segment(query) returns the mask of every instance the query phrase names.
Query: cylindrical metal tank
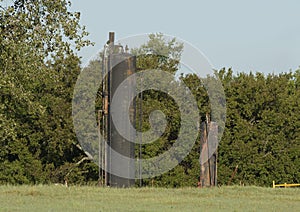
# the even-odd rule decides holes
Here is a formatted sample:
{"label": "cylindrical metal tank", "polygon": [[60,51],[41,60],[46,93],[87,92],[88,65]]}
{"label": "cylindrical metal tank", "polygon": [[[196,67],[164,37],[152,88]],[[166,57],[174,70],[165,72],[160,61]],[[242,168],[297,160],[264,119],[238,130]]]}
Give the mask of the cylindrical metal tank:
{"label": "cylindrical metal tank", "polygon": [[[135,144],[124,138],[118,131],[112,119],[112,113],[114,112],[110,106],[113,97],[117,89],[124,80],[129,76],[136,72],[136,57],[130,54],[126,53],[114,53],[109,55],[108,60],[109,77],[108,78],[109,82],[108,97],[109,101],[108,112],[108,130],[107,134],[108,138],[108,143],[113,150],[117,152],[126,157],[134,159],[135,155]],[[135,164],[129,161],[128,164],[121,163],[112,157],[111,156],[110,152],[107,152],[107,165],[110,171],[112,166],[114,170],[115,169],[122,169],[122,171],[127,177],[125,178],[114,175],[110,173],[107,174],[107,182],[109,186],[116,187],[129,187],[135,185],[134,175],[135,177]],[[126,99],[130,99],[135,96],[136,91],[135,87],[136,83],[133,77],[130,82],[130,88],[127,94],[129,98],[124,98],[123,102],[124,104],[119,105],[117,109],[123,111],[124,117],[117,117],[120,119],[124,119],[129,114],[131,123],[134,127],[135,123],[135,111],[136,109],[134,101],[131,105],[129,111],[125,111],[126,109],[124,107]],[[129,128],[129,124],[123,127],[127,130],[127,135],[130,135],[130,139],[132,142],[135,138],[135,131]]]}

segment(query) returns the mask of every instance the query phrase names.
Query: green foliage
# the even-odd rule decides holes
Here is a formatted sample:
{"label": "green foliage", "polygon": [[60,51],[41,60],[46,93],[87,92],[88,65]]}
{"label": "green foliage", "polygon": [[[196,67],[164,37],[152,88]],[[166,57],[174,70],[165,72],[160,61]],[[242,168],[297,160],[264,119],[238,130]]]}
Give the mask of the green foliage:
{"label": "green foliage", "polygon": [[[70,2],[65,0],[15,0],[12,6],[0,9],[0,164],[0,184],[10,183],[15,184],[30,184],[68,181],[70,183],[84,183],[97,180],[97,166],[83,159],[87,157],[77,143],[71,117],[71,107],[74,85],[80,72],[80,60],[75,51],[92,43],[84,38],[88,35],[84,27],[79,24],[80,13],[69,11]],[[300,70],[288,73],[263,75],[262,73],[242,73],[234,75],[232,69],[216,71],[223,84],[226,96],[227,116],[225,130],[219,147],[218,158],[218,184],[227,184],[235,167],[240,165],[232,183],[239,184],[270,185],[273,179],[277,182],[300,182],[300,150],[300,119],[299,115],[300,95]],[[143,131],[150,130],[149,116],[153,110],[160,110],[166,115],[167,127],[161,138],[150,144],[142,145],[142,158],[151,158],[160,154],[172,147],[178,136],[181,118],[178,104],[168,95],[159,91],[150,90],[143,92],[143,99],[137,99],[137,105],[143,104],[143,113],[138,112],[136,129]],[[149,35],[149,41],[139,48],[131,50],[137,56],[137,71],[159,69],[175,75],[180,66],[180,57],[183,50],[183,44],[179,43],[175,39],[166,41],[161,33]],[[196,186],[199,175],[199,138],[189,155],[172,170],[158,177],[143,180],[143,185],[169,187]],[[206,86],[213,85],[214,77],[208,77],[201,82],[195,75],[189,74],[179,77],[189,88],[197,101],[200,116],[204,119],[205,115],[211,111]],[[83,74],[89,74],[89,70],[100,69],[101,60],[91,61]],[[99,91],[95,109],[101,109],[101,94]],[[224,115],[218,109],[213,116],[219,118]],[[218,98],[218,93],[212,93],[210,98]],[[99,80],[91,74],[91,82]],[[139,129],[139,119],[142,119],[142,129]],[[209,87],[213,92],[219,89]],[[136,147],[136,156],[140,148]]]}
{"label": "green foliage", "polygon": [[83,38],[88,34],[79,24],[80,13],[68,11],[70,3],[64,0],[58,1],[28,1],[14,1],[14,5],[8,7],[0,11],[0,71],[1,75],[0,82],[0,106],[1,110],[0,117],[0,183],[11,183],[15,184],[30,183],[42,183],[64,181],[63,177],[68,173],[63,167],[73,168],[74,164],[84,156],[83,152],[76,147],[76,138],[73,131],[71,115],[71,104],[73,88],[80,70],[80,60],[71,47],[73,44],[77,50],[91,43]]}
{"label": "green foliage", "polygon": [[259,72],[255,75],[242,73],[236,76],[231,75],[231,69],[226,74],[223,70],[221,71],[227,99],[227,119],[225,132],[219,150],[219,179],[221,184],[226,184],[230,177],[236,165],[240,165],[233,182],[238,183],[261,185],[270,185],[274,179],[279,182],[300,182],[299,170],[300,165],[299,161],[300,149],[299,135],[298,128],[300,123],[298,111],[299,107],[299,89],[296,85],[299,80],[299,71],[292,73],[285,73],[277,75],[271,74],[265,76]]}
{"label": "green foliage", "polygon": [[166,41],[164,36],[162,33],[150,34],[149,39],[145,44],[141,45],[141,47],[133,49],[131,51],[133,55],[138,55],[137,62],[137,70],[145,70],[156,69],[165,71],[174,74],[178,69],[180,63],[180,59],[183,48],[183,44],[177,42],[175,38],[169,41]]}

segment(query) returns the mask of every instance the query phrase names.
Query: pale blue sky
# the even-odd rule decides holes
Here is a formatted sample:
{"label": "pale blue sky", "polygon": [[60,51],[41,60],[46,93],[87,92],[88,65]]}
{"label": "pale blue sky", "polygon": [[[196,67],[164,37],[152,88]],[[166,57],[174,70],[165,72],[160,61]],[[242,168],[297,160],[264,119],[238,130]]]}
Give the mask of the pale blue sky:
{"label": "pale blue sky", "polygon": [[235,72],[241,72],[258,71],[266,73],[277,73],[297,69],[300,64],[300,0],[294,0],[253,0],[249,1],[235,0],[218,1],[214,0],[188,0],[184,1],[158,0],[145,1],[139,0],[116,1],[82,0],[72,0],[72,10],[80,11],[82,16],[81,23],[85,25],[90,33],[90,39],[97,44],[93,47],[84,48],[80,53],[83,58],[83,63],[87,62],[95,53],[99,51],[107,40],[108,32],[115,31],[118,39],[136,34],[160,32],[178,37],[189,42],[202,51],[209,59],[216,69],[232,67]]}

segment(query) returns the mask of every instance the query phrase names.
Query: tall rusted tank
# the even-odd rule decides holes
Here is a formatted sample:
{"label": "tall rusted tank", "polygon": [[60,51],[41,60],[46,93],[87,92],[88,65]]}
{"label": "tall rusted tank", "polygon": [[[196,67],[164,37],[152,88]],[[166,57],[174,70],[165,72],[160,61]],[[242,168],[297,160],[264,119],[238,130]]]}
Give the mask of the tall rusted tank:
{"label": "tall rusted tank", "polygon": [[[135,184],[134,175],[135,177],[135,165],[133,160],[120,161],[121,158],[113,157],[112,150],[125,157],[134,159],[135,155],[135,144],[132,142],[135,138],[135,130],[125,121],[128,115],[132,126],[135,126],[135,115],[136,107],[134,102],[127,102],[131,99],[134,99],[136,83],[134,78],[130,78],[128,88],[124,94],[126,98],[121,98],[121,104],[113,108],[111,107],[113,99],[118,88],[127,78],[136,72],[136,57],[131,54],[124,52],[122,45],[114,45],[114,33],[110,33],[109,40],[109,52],[106,59],[104,61],[104,71],[107,76],[103,92],[103,108],[104,114],[106,114],[104,131],[107,142],[110,148],[105,151],[105,165],[106,169],[105,178],[105,185],[113,187],[129,187]],[[129,137],[125,138],[119,131],[116,126],[116,124],[113,120],[112,114],[116,112],[112,110],[118,110],[118,114],[122,114],[117,118],[122,122],[126,123],[121,126]],[[122,170],[123,177],[117,176],[111,173],[110,170]],[[127,111],[126,105],[130,104],[129,111]]]}
{"label": "tall rusted tank", "polygon": [[[126,78],[135,73],[136,62],[136,58],[130,54],[126,53],[117,53],[109,56],[110,80],[110,90],[109,94],[111,103],[116,91],[120,85]],[[126,130],[126,134],[131,138],[128,140],[122,136],[116,127],[112,119],[112,113],[114,112],[109,106],[109,144],[111,148],[121,154],[122,156],[134,159],[135,155],[135,146],[133,142],[135,138],[135,132],[130,128],[128,123],[121,127]],[[111,157],[107,164],[115,169],[122,169],[122,173],[128,177],[126,178],[121,177],[111,174],[108,177],[108,185],[115,187],[129,187],[135,184],[134,178],[135,172],[135,164],[129,161],[125,166],[127,165],[127,167],[118,167],[120,166],[124,166],[124,164],[115,159],[116,158]],[[134,125],[135,121],[135,103],[125,102],[131,97],[135,97],[135,82],[132,78],[129,82],[130,82],[130,89],[128,89],[127,97],[123,100],[122,104],[118,106],[117,110],[124,111],[122,116],[117,118],[123,123],[127,122],[124,120],[128,114],[132,125]],[[131,106],[127,112],[125,107],[123,106],[131,103]]]}

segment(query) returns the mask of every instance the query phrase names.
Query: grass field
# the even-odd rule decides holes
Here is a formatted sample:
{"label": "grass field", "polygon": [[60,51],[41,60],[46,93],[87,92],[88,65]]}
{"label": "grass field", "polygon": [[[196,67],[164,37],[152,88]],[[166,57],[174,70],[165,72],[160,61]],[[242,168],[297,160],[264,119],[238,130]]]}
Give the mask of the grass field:
{"label": "grass field", "polygon": [[87,187],[78,187],[48,186],[0,186],[0,211],[286,211],[300,211],[300,188],[292,188],[280,189],[253,187],[224,187],[207,189],[187,188],[174,189],[154,188],[136,188],[124,189],[106,188],[86,186]]}

